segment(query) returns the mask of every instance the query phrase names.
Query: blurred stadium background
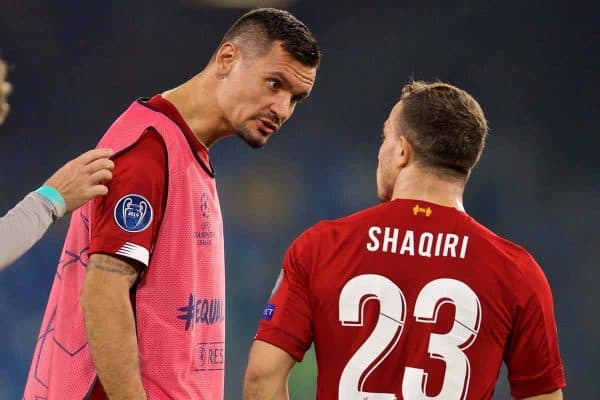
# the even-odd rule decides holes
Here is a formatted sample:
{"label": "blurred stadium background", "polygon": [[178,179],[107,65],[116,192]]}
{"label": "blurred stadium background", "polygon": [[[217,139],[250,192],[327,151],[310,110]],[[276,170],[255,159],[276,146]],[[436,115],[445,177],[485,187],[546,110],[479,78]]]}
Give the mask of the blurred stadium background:
{"label": "blurred stadium background", "polygon": [[[228,26],[250,5],[283,5],[308,24],[319,40],[325,55],[312,98],[297,109],[295,116],[264,150],[254,151],[237,139],[224,140],[211,150],[219,186],[225,225],[228,290],[226,399],[240,398],[243,370],[258,319],[278,273],[283,252],[297,234],[320,219],[338,217],[376,203],[374,174],[381,126],[407,79],[444,79],[468,90],[482,103],[492,129],[487,148],[466,192],[467,211],[492,229],[531,250],[544,269],[554,292],[558,328],[568,383],[566,399],[600,399],[597,367],[600,363],[599,216],[600,187],[598,150],[600,43],[597,25],[598,3],[589,1],[551,2],[409,1],[220,1],[214,0],[74,2],[70,1],[0,0],[0,54],[11,64],[10,78],[16,90],[10,99],[14,110],[0,130],[0,209],[2,214],[66,160],[94,145],[114,118],[136,97],[149,96],[177,85],[202,68]],[[0,399],[19,399],[68,221],[64,220],[16,265],[0,274]],[[294,399],[310,399],[314,392],[315,369],[312,355],[294,370],[291,392]],[[495,399],[509,398],[505,379],[501,379]]]}

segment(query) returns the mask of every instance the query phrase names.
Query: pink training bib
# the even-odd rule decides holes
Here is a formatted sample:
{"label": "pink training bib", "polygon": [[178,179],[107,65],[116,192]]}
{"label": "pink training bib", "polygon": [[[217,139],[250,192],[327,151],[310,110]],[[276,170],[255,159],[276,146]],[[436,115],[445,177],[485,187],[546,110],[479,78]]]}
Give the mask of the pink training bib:
{"label": "pink training bib", "polygon": [[[109,147],[118,152],[134,144],[150,125],[159,132],[166,144],[168,164],[167,202],[161,228],[147,268],[132,298],[136,321],[142,380],[149,399],[173,399],[216,400],[223,399],[225,347],[225,277],[223,225],[215,181],[203,168],[178,126],[164,115],[149,108],[140,101],[136,101],[116,120],[99,143],[99,147]],[[89,204],[73,213],[37,342],[24,394],[24,400],[49,399],[81,399],[87,397],[96,379],[96,373],[89,350],[80,302],[80,297],[88,259],[89,231]],[[137,208],[127,218],[136,218],[142,214]]]}

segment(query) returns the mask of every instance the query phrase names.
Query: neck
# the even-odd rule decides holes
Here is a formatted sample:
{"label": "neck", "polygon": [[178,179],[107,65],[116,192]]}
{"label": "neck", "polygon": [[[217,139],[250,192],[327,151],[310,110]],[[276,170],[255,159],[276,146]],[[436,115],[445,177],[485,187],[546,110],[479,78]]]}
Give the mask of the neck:
{"label": "neck", "polygon": [[452,207],[461,211],[465,211],[463,204],[464,181],[460,180],[443,179],[432,173],[424,171],[415,167],[410,167],[402,170],[398,175],[396,179],[391,199],[412,199],[424,201],[448,207]]}
{"label": "neck", "polygon": [[188,81],[177,87],[162,93],[162,96],[174,105],[197,138],[208,148],[217,141],[227,136],[234,134],[233,128],[226,121],[218,104],[216,96],[216,82],[210,78],[209,67]]}

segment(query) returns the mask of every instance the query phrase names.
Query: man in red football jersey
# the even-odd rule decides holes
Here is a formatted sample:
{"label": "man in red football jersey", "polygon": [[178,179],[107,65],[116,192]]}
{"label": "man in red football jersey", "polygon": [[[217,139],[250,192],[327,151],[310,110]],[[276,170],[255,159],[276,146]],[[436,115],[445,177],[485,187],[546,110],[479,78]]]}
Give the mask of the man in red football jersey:
{"label": "man in red football jersey", "polygon": [[135,101],[111,126],[99,144],[115,150],[113,178],[108,196],[80,209],[73,217],[48,303],[29,373],[24,399],[178,399],[217,400],[223,398],[225,335],[225,286],[223,226],[213,169],[209,159],[209,148],[221,138],[236,135],[253,147],[260,147],[291,117],[297,104],[311,93],[320,60],[320,52],[315,38],[305,25],[288,12],[275,9],[257,9],[247,13],[231,26],[205,68],[185,83],[152,98]]}
{"label": "man in red football jersey", "polygon": [[467,92],[445,83],[414,82],[403,87],[401,99],[392,110],[384,126],[377,171],[378,196],[384,203],[338,220],[321,222],[301,234],[288,249],[279,279],[262,316],[248,362],[244,391],[244,399],[287,399],[287,381],[290,370],[314,341],[318,366],[317,399],[361,400],[426,399],[491,399],[502,362],[506,362],[513,397],[521,399],[561,399],[565,383],[558,345],[551,292],[546,278],[534,259],[522,248],[494,234],[471,218],[463,208],[463,192],[468,176],[481,155],[488,129],[486,120],[478,103]]}

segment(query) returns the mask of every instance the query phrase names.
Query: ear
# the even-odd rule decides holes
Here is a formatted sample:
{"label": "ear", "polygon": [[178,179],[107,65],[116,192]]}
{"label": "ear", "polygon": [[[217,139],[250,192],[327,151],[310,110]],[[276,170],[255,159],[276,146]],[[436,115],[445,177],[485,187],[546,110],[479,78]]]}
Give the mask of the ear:
{"label": "ear", "polygon": [[219,48],[216,54],[215,61],[217,75],[221,77],[228,75],[236,61],[239,57],[239,51],[235,45],[231,42],[226,42]]}
{"label": "ear", "polygon": [[408,140],[405,136],[399,136],[396,146],[396,155],[395,159],[398,163],[397,167],[401,168],[405,168],[411,161],[413,157],[413,150],[412,146]]}

